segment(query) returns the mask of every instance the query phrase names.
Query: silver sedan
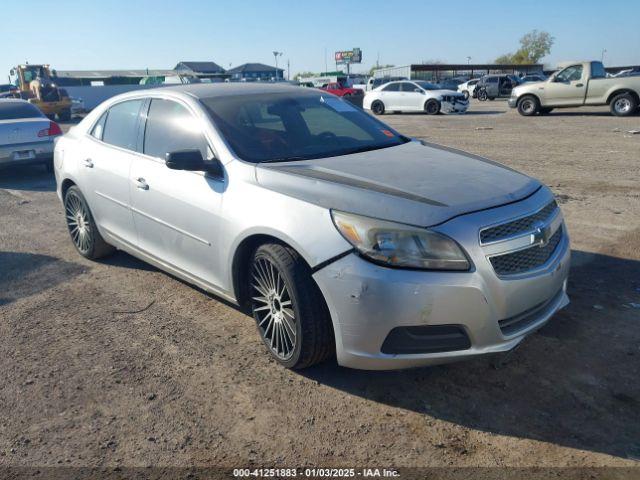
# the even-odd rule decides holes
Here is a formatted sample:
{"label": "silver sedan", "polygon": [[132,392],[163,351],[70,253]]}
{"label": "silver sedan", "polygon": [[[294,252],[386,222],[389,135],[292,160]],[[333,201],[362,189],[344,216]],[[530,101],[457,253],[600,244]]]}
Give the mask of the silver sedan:
{"label": "silver sedan", "polygon": [[569,239],[563,218],[550,190],[538,181],[486,159],[438,145],[412,140],[338,97],[315,90],[281,85],[239,84],[196,84],[127,93],[104,102],[55,145],[55,169],[58,195],[64,204],[69,234],[79,253],[93,260],[120,249],[246,309],[254,316],[259,334],[269,352],[285,367],[304,368],[335,355],[340,365],[366,369],[390,369],[440,363],[512,349],[568,303]]}
{"label": "silver sedan", "polygon": [[55,122],[50,120],[35,106],[24,100],[18,99],[0,99],[0,167],[7,166],[23,165],[37,163],[43,164],[50,168],[52,164],[54,139],[63,133],[60,128]]}

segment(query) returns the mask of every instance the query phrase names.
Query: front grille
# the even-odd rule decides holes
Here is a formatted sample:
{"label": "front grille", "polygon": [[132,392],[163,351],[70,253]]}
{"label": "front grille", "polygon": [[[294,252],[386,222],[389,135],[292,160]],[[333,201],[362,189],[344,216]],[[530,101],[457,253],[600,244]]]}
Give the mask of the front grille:
{"label": "front grille", "polygon": [[554,200],[537,212],[529,216],[525,217],[496,226],[483,229],[480,233],[480,241],[484,244],[513,236],[518,234],[527,232],[535,229],[535,224],[539,222],[544,222],[549,219],[558,207],[556,201]]}
{"label": "front grille", "polygon": [[545,264],[553,254],[556,248],[562,239],[563,233],[563,228],[561,225],[551,237],[546,245],[541,247],[537,245],[515,252],[491,257],[490,261],[495,271],[499,275],[512,275],[532,270]]}

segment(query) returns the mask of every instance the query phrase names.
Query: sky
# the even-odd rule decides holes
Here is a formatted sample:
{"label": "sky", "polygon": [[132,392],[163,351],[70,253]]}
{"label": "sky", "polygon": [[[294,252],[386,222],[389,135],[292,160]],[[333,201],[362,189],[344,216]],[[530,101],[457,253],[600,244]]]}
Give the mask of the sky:
{"label": "sky", "polygon": [[451,63],[466,63],[469,55],[472,63],[491,62],[500,54],[515,51],[523,34],[534,29],[549,31],[555,38],[553,49],[543,62],[551,66],[566,60],[600,59],[604,48],[606,66],[640,65],[640,0],[515,0],[434,1],[428,0],[305,1],[183,0],[112,0],[97,2],[90,0],[30,0],[25,6],[25,16],[4,20],[0,32],[0,75],[7,75],[10,68],[19,63],[48,63],[58,70],[173,68],[178,61],[214,61],[225,68],[248,62],[259,62],[274,65],[273,50],[284,52],[278,61],[281,68],[289,62],[291,75],[303,71],[333,70],[333,51],[361,47],[363,54],[363,64],[354,66],[353,71],[367,71],[374,63],[400,65],[435,60]]}

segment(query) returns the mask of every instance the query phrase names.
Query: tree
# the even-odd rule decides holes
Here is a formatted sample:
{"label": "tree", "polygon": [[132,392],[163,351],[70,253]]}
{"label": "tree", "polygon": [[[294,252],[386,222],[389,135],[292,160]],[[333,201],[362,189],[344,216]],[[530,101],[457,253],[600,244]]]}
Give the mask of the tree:
{"label": "tree", "polygon": [[504,64],[525,64],[538,63],[540,59],[549,54],[553,45],[555,39],[547,32],[543,31],[533,30],[523,36],[520,40],[520,48],[514,53],[510,53],[502,55],[495,59],[495,63]]}

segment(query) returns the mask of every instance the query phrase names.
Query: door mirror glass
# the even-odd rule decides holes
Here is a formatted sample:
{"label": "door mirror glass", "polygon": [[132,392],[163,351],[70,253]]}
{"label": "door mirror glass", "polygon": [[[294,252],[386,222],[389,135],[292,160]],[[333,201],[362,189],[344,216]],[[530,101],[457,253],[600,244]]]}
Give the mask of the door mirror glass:
{"label": "door mirror glass", "polygon": [[185,150],[180,150],[167,153],[165,162],[167,167],[174,170],[196,171],[200,171],[208,173],[218,177],[223,177],[224,175],[222,165],[218,159],[214,157],[210,160],[205,161],[200,150],[198,149],[187,149]]}
{"label": "door mirror glass", "polygon": [[415,92],[422,94],[425,93],[419,88],[415,88],[414,91]]}

